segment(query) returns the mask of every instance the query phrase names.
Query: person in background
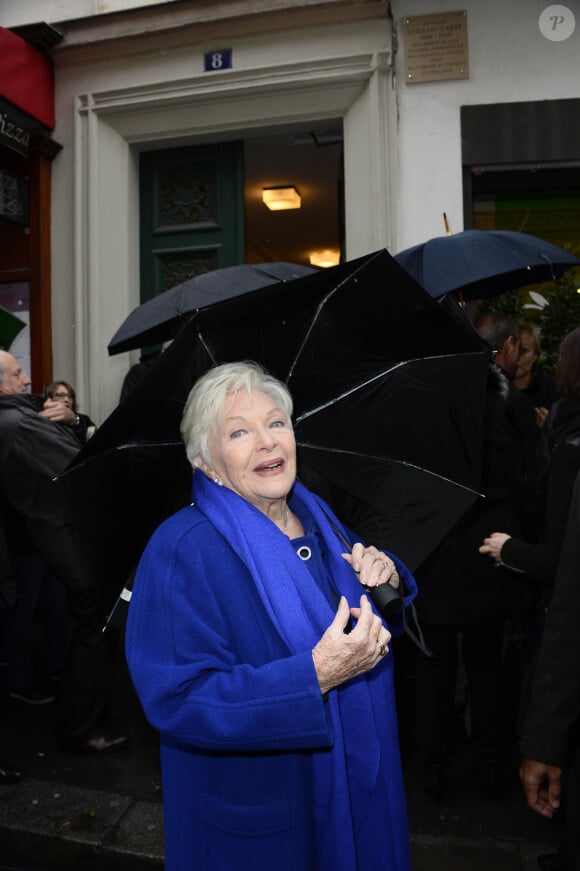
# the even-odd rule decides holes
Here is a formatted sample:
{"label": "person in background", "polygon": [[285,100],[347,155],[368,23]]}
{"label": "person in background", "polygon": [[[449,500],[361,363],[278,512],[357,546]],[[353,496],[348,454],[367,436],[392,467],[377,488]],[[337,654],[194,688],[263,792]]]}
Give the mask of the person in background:
{"label": "person in background", "polygon": [[[2,620],[4,655],[6,660],[7,692],[9,697],[30,705],[44,705],[55,701],[59,681],[68,664],[69,642],[68,603],[64,586],[35,548],[21,515],[12,510],[3,489],[0,494],[8,550],[7,554],[13,568],[17,594],[14,603]],[[20,395],[28,392],[30,380],[10,354],[0,350],[0,396]],[[55,400],[45,409],[38,404],[38,414],[51,421],[49,427],[62,424],[73,429],[74,424],[69,411]],[[45,653],[43,674],[38,674],[36,645],[37,623],[42,626]]]}
{"label": "person in background", "polygon": [[74,426],[75,432],[84,444],[93,435],[96,429],[95,425],[88,415],[79,413],[77,406],[76,394],[74,389],[67,381],[57,381],[52,383],[46,388],[45,393],[47,400],[63,403],[68,408],[75,414],[75,422]]}
{"label": "person in background", "polygon": [[105,616],[99,583],[81,545],[63,487],[59,487],[54,481],[78,454],[82,444],[74,432],[77,416],[64,403],[27,393],[31,381],[11,353],[0,349],[0,486],[4,499],[3,506],[15,515],[26,531],[35,550],[66,587],[69,612],[73,626],[70,655],[59,693],[59,730],[63,749],[90,754],[108,753],[123,748],[128,740],[126,736],[111,733],[106,724],[107,701],[114,658],[114,638],[102,632]]}
{"label": "person in background", "polygon": [[[193,469],[193,503],[164,522],[151,538],[139,565],[130,601],[125,652],[133,680],[148,720],[161,732],[161,746],[167,871],[268,868],[280,871],[408,871],[410,866],[408,834],[393,689],[393,661],[387,645],[403,614],[389,627],[374,609],[365,591],[382,584],[404,585],[408,602],[417,590],[411,574],[395,557],[359,542],[333,515],[329,507],[296,480],[296,443],[291,423],[292,400],[286,386],[250,362],[217,365],[195,383],[186,404],[180,428]],[[345,553],[344,535],[353,550]]]}
{"label": "person in background", "polygon": [[122,386],[119,401],[123,401],[145,377],[154,365],[161,355],[162,351],[157,350],[152,352],[143,352],[138,362],[132,365],[125,376]]}
{"label": "person in background", "polygon": [[536,590],[535,603],[523,624],[522,671],[520,702],[520,720],[525,714],[539,646],[544,628],[546,610],[550,601],[567,523],[574,481],[580,468],[580,326],[567,335],[561,343],[557,374],[557,383],[561,398],[554,402],[542,431],[542,437],[548,457],[544,488],[545,494],[543,521],[536,537],[518,535],[512,527],[505,527],[509,532],[498,531],[499,525],[491,529],[480,544],[480,553],[484,554]]}
{"label": "person in background", "polygon": [[500,395],[504,401],[503,406],[510,431],[510,451],[512,436],[520,441],[520,455],[518,467],[524,470],[520,488],[520,507],[519,512],[522,528],[531,535],[537,534],[541,520],[543,456],[539,428],[530,428],[530,421],[537,421],[533,404],[525,394],[514,386],[521,350],[520,332],[517,322],[508,316],[498,313],[487,312],[477,319],[475,329],[491,348],[494,356],[490,369],[491,376],[495,376]]}
{"label": "person in background", "polygon": [[580,465],[580,326],[562,339],[556,379],[560,397],[553,405],[543,430],[543,438],[549,458],[546,476],[544,522],[541,536],[538,541],[524,541],[511,529],[509,533],[492,530],[481,544],[480,551],[507,568],[524,574],[538,583],[547,587],[548,595],[554,580],[567,521],[573,484]]}
{"label": "person in background", "polygon": [[517,323],[510,317],[497,313],[487,312],[477,319],[475,323],[475,328],[478,333],[489,345],[494,353],[494,362],[503,372],[510,382],[514,380],[519,360],[521,347],[519,329]]}
{"label": "person in background", "polygon": [[[8,612],[16,605],[17,597],[16,584],[8,552],[8,548],[2,515],[0,511],[0,617]],[[23,771],[4,759],[0,759],[0,785],[12,785],[21,781],[24,776]]]}
{"label": "person in background", "polygon": [[521,349],[515,375],[512,382],[515,387],[523,392],[534,405],[537,425],[541,430],[551,407],[558,397],[558,392],[555,379],[547,375],[539,366],[537,362],[541,349],[540,332],[537,326],[529,322],[519,322],[519,329]]}
{"label": "person in background", "polygon": [[558,853],[541,857],[541,867],[555,871],[577,871],[580,867],[580,744],[578,738],[578,716],[580,709],[580,587],[577,569],[580,565],[580,474],[577,474],[573,488],[567,526],[554,586],[554,591],[548,612],[524,724],[520,747],[521,755],[520,777],[529,807],[544,817],[552,818],[559,812],[563,787],[565,782],[563,841]]}
{"label": "person in background", "polygon": [[[475,326],[495,352],[495,362],[490,362],[483,414],[482,476],[481,491],[485,497],[473,505],[416,572],[419,591],[416,602],[418,618],[431,656],[416,659],[416,732],[423,790],[434,803],[443,801],[452,782],[450,773],[459,725],[456,693],[460,656],[465,671],[469,709],[468,732],[473,758],[473,776],[489,799],[500,798],[505,786],[509,730],[504,654],[505,628],[512,616],[530,605],[533,596],[519,578],[490,564],[477,553],[482,534],[496,524],[510,522],[521,528],[522,516],[530,511],[535,499],[538,432],[531,403],[510,384],[519,358],[519,336],[516,324],[509,318],[489,314]],[[461,728],[467,718],[461,716]]]}

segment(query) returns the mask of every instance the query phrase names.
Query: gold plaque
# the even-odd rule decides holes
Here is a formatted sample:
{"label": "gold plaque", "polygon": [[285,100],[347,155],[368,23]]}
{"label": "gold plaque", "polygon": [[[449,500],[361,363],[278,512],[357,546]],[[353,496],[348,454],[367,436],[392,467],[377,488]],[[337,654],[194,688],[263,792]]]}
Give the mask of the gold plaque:
{"label": "gold plaque", "polygon": [[405,74],[407,83],[414,83],[469,78],[467,22],[467,11],[454,12],[407,17],[403,18],[405,39]]}

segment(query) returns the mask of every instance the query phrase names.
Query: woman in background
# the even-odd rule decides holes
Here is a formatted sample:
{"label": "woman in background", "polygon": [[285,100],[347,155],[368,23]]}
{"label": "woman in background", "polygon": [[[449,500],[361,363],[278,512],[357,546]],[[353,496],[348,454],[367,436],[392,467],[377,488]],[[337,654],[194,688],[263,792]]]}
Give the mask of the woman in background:
{"label": "woman in background", "polygon": [[61,402],[73,411],[76,416],[76,422],[73,428],[80,440],[84,443],[95,433],[96,426],[87,414],[78,413],[75,389],[67,381],[58,381],[50,384],[45,391],[46,398],[53,401]]}
{"label": "woman in background", "polygon": [[539,428],[542,428],[548,415],[549,410],[558,397],[558,392],[555,379],[548,375],[536,364],[541,350],[540,332],[537,326],[529,322],[520,322],[519,327],[520,343],[520,354],[515,375],[512,382],[514,386],[528,396],[534,407],[536,415],[536,422]]}

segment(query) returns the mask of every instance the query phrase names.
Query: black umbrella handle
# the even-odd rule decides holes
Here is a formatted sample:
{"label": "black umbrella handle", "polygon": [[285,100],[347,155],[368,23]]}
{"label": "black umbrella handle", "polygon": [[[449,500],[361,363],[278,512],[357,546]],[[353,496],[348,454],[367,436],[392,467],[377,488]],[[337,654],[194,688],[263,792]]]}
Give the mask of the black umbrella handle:
{"label": "black umbrella handle", "polygon": [[[365,587],[373,603],[381,615],[386,618],[392,617],[404,607],[404,598],[395,587],[387,582],[373,587]],[[332,519],[322,506],[320,506],[331,526],[349,553],[352,553],[352,547],[340,528],[336,525]]]}
{"label": "black umbrella handle", "polygon": [[[400,595],[396,589],[387,582],[370,588],[365,587],[373,603],[381,615],[387,619],[400,612],[402,617],[404,632],[421,652],[428,657],[432,657],[432,652],[426,645],[413,602],[405,606],[404,597]],[[352,546],[341,530],[328,514],[322,505],[320,506],[331,526],[348,552],[352,554]],[[408,625],[405,608],[409,607],[412,619],[416,627],[416,634]],[[404,584],[400,579],[401,586]]]}

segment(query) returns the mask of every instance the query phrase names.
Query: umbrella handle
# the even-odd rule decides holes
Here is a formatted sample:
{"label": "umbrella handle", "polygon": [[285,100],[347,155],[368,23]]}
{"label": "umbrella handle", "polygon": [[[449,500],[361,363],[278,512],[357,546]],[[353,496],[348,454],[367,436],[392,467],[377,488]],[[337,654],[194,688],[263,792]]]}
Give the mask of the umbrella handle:
{"label": "umbrella handle", "polygon": [[[404,598],[397,589],[387,582],[373,587],[364,587],[371,599],[378,612],[386,619],[392,617],[404,607]],[[322,506],[321,507],[324,513],[331,526],[349,553],[352,553],[352,547],[350,543]]]}
{"label": "umbrella handle", "polygon": [[[387,582],[371,588],[365,587],[373,603],[381,615],[386,618],[391,617],[401,612],[404,632],[426,657],[432,657],[433,653],[426,645],[413,602],[408,603],[412,619],[416,627],[416,633],[411,629],[407,621],[404,598]],[[334,522],[321,504],[320,506],[329,523],[349,553],[353,552],[352,548],[342,531]]]}

